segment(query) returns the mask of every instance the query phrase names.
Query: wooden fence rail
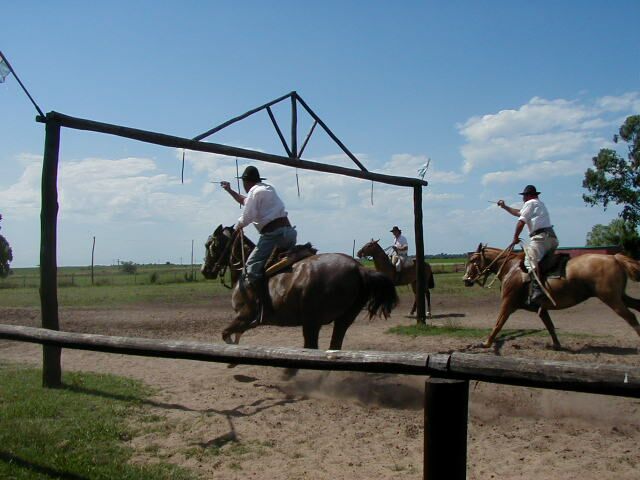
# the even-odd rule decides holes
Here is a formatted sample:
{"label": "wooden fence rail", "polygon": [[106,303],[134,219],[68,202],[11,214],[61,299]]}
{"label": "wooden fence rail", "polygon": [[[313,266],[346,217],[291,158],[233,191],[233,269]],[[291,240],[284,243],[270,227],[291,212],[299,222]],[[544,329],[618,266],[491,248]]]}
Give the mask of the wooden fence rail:
{"label": "wooden fence rail", "polygon": [[465,480],[466,474],[467,436],[469,380],[640,398],[640,367],[584,364],[516,358],[506,358],[483,354],[454,353],[448,354],[360,351],[328,351],[274,347],[255,347],[172,340],[161,340],[76,333],[40,328],[0,324],[0,339],[42,344],[44,349],[65,348],[154,357],[320,370],[334,370],[430,376],[425,383],[424,480]]}
{"label": "wooden fence rail", "polygon": [[144,356],[198,360],[204,361],[319,370],[334,370],[417,375],[463,380],[474,380],[512,385],[640,398],[640,367],[596,364],[589,364],[531,359],[497,357],[493,355],[456,352],[449,354],[361,351],[340,351],[214,344],[190,341],[164,340],[76,333],[22,326],[0,325],[0,338],[66,348]]}

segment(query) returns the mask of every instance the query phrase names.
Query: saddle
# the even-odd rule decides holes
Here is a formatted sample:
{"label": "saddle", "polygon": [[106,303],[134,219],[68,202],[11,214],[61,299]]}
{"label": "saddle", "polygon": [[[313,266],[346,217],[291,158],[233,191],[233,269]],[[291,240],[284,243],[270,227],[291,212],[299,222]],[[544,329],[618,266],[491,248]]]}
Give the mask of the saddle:
{"label": "saddle", "polygon": [[[566,276],[566,266],[571,257],[566,253],[559,253],[553,252],[545,255],[538,265],[540,280],[543,281],[549,278],[562,278]],[[523,272],[527,271],[524,265],[524,260],[521,264],[521,268]]]}
{"label": "saddle", "polygon": [[302,245],[296,245],[290,249],[285,251],[275,248],[265,265],[265,273],[266,277],[270,277],[282,272],[290,269],[293,264],[303,259],[314,255],[317,253],[317,249],[313,248],[310,242]]}

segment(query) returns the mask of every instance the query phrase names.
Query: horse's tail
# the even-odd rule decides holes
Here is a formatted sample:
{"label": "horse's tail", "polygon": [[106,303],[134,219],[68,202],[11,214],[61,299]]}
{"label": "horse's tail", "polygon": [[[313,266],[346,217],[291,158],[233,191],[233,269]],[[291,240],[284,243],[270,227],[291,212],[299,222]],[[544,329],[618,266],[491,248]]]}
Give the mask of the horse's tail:
{"label": "horse's tail", "polygon": [[432,290],[435,286],[435,280],[431,266],[429,264],[425,262],[425,274],[427,278],[427,288]]}
{"label": "horse's tail", "polygon": [[363,280],[365,304],[370,318],[376,315],[382,314],[387,319],[391,312],[396,306],[399,300],[393,282],[385,274],[365,268],[361,268],[361,275]]}
{"label": "horse's tail", "polygon": [[623,267],[627,274],[629,278],[636,282],[640,281],[640,262],[637,261],[625,255],[621,254],[615,254],[614,257],[617,262]]}

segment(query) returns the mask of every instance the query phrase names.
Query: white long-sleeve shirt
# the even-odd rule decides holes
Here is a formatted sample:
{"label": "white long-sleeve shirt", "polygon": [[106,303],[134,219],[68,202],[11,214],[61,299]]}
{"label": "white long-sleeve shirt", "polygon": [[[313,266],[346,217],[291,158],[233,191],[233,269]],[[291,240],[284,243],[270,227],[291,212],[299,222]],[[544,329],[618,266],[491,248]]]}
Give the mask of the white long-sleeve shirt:
{"label": "white long-sleeve shirt", "polygon": [[273,186],[263,183],[258,183],[249,190],[244,200],[244,207],[243,212],[237,222],[237,227],[242,228],[253,222],[259,233],[265,225],[278,218],[288,216],[284,204],[277,194]]}
{"label": "white long-sleeve shirt", "polygon": [[530,233],[534,232],[542,228],[547,228],[552,226],[549,213],[544,203],[535,198],[526,201],[520,211],[520,215],[519,219],[525,222]]}

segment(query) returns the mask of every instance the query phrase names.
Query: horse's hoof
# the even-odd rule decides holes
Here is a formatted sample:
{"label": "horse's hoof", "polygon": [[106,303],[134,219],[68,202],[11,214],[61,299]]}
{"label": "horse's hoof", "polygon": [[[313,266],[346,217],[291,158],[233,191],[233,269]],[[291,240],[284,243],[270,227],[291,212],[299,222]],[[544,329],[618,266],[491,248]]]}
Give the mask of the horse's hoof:
{"label": "horse's hoof", "polygon": [[231,335],[223,335],[223,339],[226,344],[234,344],[233,340],[231,339]]}

